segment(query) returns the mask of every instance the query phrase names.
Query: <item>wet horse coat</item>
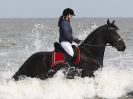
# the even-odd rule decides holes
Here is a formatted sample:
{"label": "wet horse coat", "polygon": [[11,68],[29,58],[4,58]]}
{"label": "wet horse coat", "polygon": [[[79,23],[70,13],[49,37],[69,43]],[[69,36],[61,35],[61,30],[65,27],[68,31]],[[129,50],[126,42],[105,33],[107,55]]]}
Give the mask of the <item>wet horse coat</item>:
{"label": "wet horse coat", "polygon": [[[90,76],[88,77],[94,76],[94,71],[99,70],[97,69],[103,67],[103,62],[105,47],[109,44],[113,47],[114,47],[119,51],[124,51],[126,47],[125,43],[124,42],[120,36],[117,32],[118,28],[117,27],[114,23],[114,20],[111,24],[108,19],[107,22],[107,24],[101,26],[94,30],[82,43],[78,46],[80,50],[80,60],[79,64],[75,65],[80,69],[82,69],[82,73],[81,77],[83,77]],[[32,77],[36,77],[41,79],[45,79],[48,78],[48,72],[51,68],[52,56],[52,52],[37,52],[28,58],[24,63],[14,75],[13,77],[16,81],[17,80],[22,76]],[[58,71],[62,66],[63,68],[63,64],[60,64],[56,66],[56,70]]]}

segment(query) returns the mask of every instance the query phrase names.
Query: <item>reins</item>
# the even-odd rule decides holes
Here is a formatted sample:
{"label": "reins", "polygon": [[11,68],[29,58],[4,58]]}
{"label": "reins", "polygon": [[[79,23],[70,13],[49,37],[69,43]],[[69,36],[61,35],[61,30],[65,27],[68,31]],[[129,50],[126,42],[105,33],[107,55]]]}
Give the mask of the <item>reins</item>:
{"label": "reins", "polygon": [[79,46],[86,47],[84,46],[89,47],[101,47],[108,46],[112,46],[110,44],[102,45],[96,45],[86,44],[82,44]]}

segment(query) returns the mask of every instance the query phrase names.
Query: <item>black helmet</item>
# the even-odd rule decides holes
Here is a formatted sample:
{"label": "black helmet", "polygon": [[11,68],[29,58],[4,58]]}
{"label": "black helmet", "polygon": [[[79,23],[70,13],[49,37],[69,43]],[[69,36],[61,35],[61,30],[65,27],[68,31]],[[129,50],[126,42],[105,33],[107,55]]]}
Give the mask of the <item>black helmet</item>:
{"label": "black helmet", "polygon": [[66,16],[70,14],[71,15],[75,16],[74,11],[70,8],[66,8],[63,12],[63,16]]}

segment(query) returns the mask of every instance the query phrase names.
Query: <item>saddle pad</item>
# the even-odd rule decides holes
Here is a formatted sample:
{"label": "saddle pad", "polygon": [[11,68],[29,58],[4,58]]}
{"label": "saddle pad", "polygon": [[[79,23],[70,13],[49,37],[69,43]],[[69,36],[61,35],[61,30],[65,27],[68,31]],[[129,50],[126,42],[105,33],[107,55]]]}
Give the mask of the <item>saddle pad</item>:
{"label": "saddle pad", "polygon": [[51,67],[53,67],[58,64],[63,63],[65,63],[64,53],[62,52],[57,52],[53,51],[52,54],[52,62]]}
{"label": "saddle pad", "polygon": [[[58,64],[62,64],[60,63],[64,64],[66,63],[65,60],[65,56],[64,52],[60,52],[54,51],[52,53],[52,62],[51,67],[53,67]],[[78,64],[80,61],[80,49],[79,48],[75,48],[76,56],[75,54],[74,64]]]}
{"label": "saddle pad", "polygon": [[76,59],[74,61],[75,64],[78,64],[80,61],[80,49],[79,48],[75,48],[76,53],[77,55],[76,54]]}

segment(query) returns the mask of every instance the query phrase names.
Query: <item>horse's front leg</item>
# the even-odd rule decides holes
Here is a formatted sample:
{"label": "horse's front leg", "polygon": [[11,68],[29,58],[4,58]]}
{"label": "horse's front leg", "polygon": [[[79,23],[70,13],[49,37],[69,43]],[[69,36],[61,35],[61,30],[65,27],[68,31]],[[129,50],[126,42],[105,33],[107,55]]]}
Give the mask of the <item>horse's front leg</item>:
{"label": "horse's front leg", "polygon": [[94,77],[94,71],[96,70],[95,65],[96,64],[91,64],[91,62],[88,63],[88,62],[84,63],[82,65],[82,72],[81,77]]}

